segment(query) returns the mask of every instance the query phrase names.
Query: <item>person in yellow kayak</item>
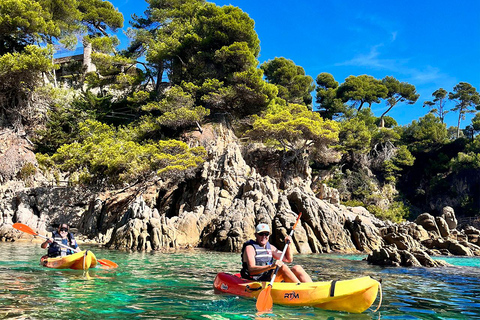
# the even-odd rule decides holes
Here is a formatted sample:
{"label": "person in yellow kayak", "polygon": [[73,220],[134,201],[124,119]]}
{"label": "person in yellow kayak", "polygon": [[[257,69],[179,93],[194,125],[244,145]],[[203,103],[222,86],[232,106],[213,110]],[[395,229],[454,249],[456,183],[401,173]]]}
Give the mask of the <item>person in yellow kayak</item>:
{"label": "person in yellow kayak", "polygon": [[[311,278],[300,265],[296,265],[291,268],[285,264],[293,262],[293,255],[289,245],[282,262],[278,260],[281,258],[282,252],[269,243],[270,228],[267,224],[261,223],[256,226],[255,235],[256,239],[248,241],[243,245],[241,257],[242,257],[242,268],[240,273],[242,278],[258,281],[270,281],[277,266],[279,267],[275,281],[276,283],[281,281],[298,283],[301,282],[312,282]],[[285,238],[285,243],[288,242],[288,234]]]}
{"label": "person in yellow kayak", "polygon": [[[52,238],[48,239],[40,245],[44,249],[48,248],[48,253],[41,259],[57,257],[61,256],[62,257],[81,251],[73,235],[69,230],[69,226],[65,223],[59,224],[58,231],[52,231]],[[58,245],[57,243],[60,243],[74,249],[76,250],[74,251]]]}

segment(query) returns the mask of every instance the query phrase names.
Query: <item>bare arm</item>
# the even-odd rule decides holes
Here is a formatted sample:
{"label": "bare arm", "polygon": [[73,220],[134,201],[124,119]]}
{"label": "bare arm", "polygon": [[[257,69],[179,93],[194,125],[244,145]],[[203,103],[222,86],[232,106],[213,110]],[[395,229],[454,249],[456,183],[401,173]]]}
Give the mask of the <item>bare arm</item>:
{"label": "bare arm", "polygon": [[41,248],[44,249],[48,248],[49,244],[53,243],[52,242],[52,240],[51,239],[47,239],[46,241],[41,244]]}
{"label": "bare arm", "polygon": [[255,263],[255,250],[253,246],[249,245],[245,248],[244,263],[245,261],[247,265],[248,271],[251,275],[254,275],[262,273],[275,268],[275,265],[257,266]]}
{"label": "bare arm", "polygon": [[[286,251],[285,255],[282,262],[289,263],[293,262],[293,254],[290,248],[290,245],[289,245]],[[278,250],[277,248],[272,245],[272,254],[274,258],[274,259],[279,260],[281,257],[283,251]],[[288,234],[285,238],[285,246],[289,238]]]}

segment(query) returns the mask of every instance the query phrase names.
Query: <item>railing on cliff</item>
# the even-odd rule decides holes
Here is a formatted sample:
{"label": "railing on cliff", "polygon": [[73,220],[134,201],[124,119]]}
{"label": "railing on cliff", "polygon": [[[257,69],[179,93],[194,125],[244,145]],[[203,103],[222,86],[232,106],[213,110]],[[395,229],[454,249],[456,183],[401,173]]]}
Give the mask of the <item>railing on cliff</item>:
{"label": "railing on cliff", "polygon": [[476,216],[477,217],[465,217],[457,218],[457,221],[459,229],[463,228],[467,226],[472,226],[478,229],[480,229],[480,217]]}

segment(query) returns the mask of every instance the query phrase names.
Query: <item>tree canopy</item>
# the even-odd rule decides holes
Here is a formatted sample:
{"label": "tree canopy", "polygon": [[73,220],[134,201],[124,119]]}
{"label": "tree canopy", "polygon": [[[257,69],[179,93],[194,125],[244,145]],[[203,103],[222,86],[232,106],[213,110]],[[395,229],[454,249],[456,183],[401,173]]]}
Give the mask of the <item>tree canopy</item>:
{"label": "tree canopy", "polygon": [[382,81],[368,75],[361,75],[359,76],[350,76],[346,78],[344,83],[341,84],[337,90],[337,94],[345,103],[349,102],[360,111],[366,102],[370,107],[372,103],[380,103],[381,99],[387,97],[388,93],[388,89],[382,82]]}
{"label": "tree canopy", "polygon": [[460,122],[465,119],[465,115],[469,113],[473,113],[476,111],[472,108],[480,109],[480,95],[477,91],[470,83],[461,82],[453,88],[453,92],[449,92],[449,99],[455,101],[456,103],[452,111],[458,111],[457,133],[457,139],[460,135]]}
{"label": "tree canopy", "polygon": [[282,98],[289,103],[303,104],[311,108],[312,98],[311,93],[314,89],[313,79],[309,76],[306,75],[304,69],[300,66],[295,65],[293,61],[280,57],[263,63],[260,67],[264,72],[264,74],[268,82],[274,84],[278,87],[278,96]]}
{"label": "tree canopy", "polygon": [[440,118],[441,122],[444,123],[444,120],[445,116],[449,111],[450,110],[446,110],[445,106],[447,98],[447,92],[445,89],[441,88],[433,92],[432,95],[435,98],[431,101],[425,101],[424,103],[424,107],[427,106],[430,108],[430,112],[436,115]]}
{"label": "tree canopy", "polygon": [[245,135],[252,139],[262,141],[274,147],[280,148],[284,151],[292,151],[296,159],[301,154],[313,148],[324,149],[336,142],[338,138],[339,125],[334,121],[321,118],[317,113],[311,112],[305,105],[292,104],[288,104],[284,107],[272,106],[264,116],[254,116],[253,128],[247,131]]}

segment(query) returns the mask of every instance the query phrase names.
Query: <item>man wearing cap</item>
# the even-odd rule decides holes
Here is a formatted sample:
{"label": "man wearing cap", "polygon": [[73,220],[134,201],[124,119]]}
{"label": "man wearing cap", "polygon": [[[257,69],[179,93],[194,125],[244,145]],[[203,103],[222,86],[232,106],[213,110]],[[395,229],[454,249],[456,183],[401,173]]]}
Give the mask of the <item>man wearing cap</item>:
{"label": "man wearing cap", "polygon": [[[244,278],[259,281],[270,281],[274,271],[277,266],[279,267],[275,281],[296,282],[294,283],[305,282],[312,282],[310,277],[301,266],[297,265],[290,268],[285,264],[293,262],[293,255],[289,246],[282,261],[277,260],[281,258],[282,252],[269,243],[270,228],[267,224],[261,223],[256,226],[255,235],[256,239],[248,241],[243,245],[242,252],[242,265],[241,276]],[[288,235],[285,239],[285,243],[287,243]]]}

